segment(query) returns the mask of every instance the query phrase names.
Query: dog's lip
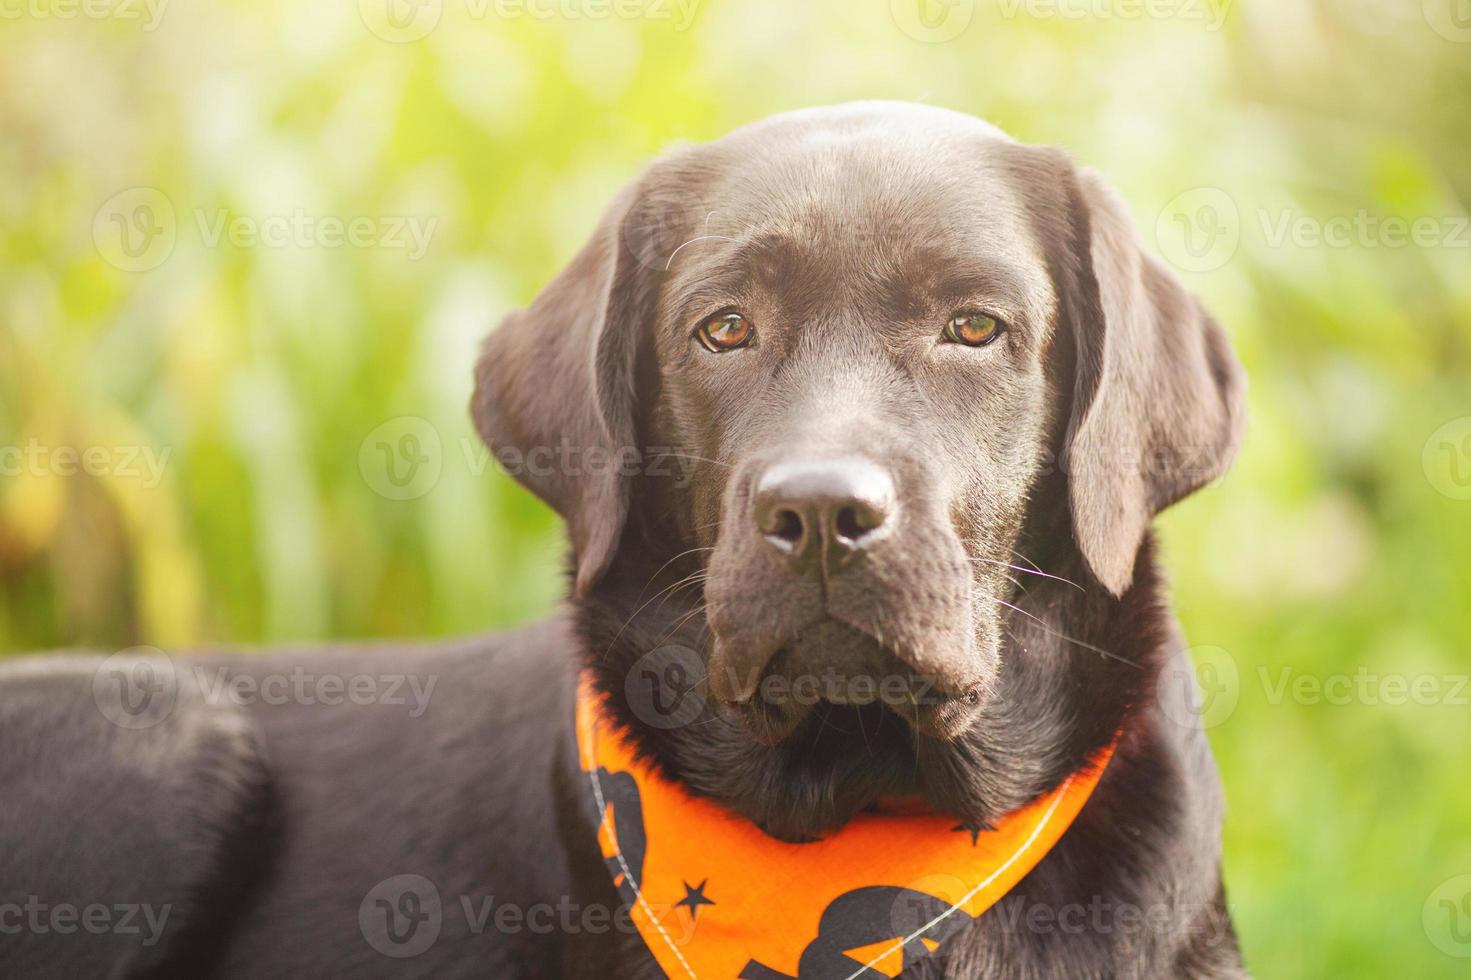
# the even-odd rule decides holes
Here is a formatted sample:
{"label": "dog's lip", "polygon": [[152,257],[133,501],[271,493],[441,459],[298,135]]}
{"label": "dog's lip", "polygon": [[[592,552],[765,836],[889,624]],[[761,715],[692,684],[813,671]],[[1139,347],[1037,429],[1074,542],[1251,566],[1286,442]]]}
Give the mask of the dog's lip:
{"label": "dog's lip", "polygon": [[[756,642],[748,642],[741,651],[731,649],[717,630],[707,665],[712,699],[723,704],[738,705],[750,703],[770,677],[784,676],[778,668],[785,655],[795,654],[804,638],[827,626],[854,632],[890,663],[882,669],[875,668],[875,660],[845,664],[836,662],[800,671],[788,678],[808,677],[846,681],[868,680],[875,689],[870,697],[826,698],[821,699],[837,705],[862,705],[885,699],[884,683],[895,678],[924,682],[924,697],[940,703],[979,703],[988,688],[988,679],[983,675],[968,677],[948,675],[946,671],[927,671],[909,664],[930,659],[887,643],[871,632],[829,612],[821,611],[800,629],[769,635]],[[736,663],[759,664],[741,675]],[[907,702],[901,699],[893,702],[903,707]]]}
{"label": "dog's lip", "polygon": [[[893,697],[894,691],[881,684],[871,685],[867,693],[842,692],[829,688],[806,698],[795,697],[794,688],[784,688],[791,696],[784,698],[763,698],[771,678],[785,676],[772,671],[792,645],[786,644],[777,648],[756,680],[734,696],[728,692],[721,695],[712,684],[712,698],[733,718],[739,721],[757,741],[773,747],[795,733],[815,710],[830,708],[864,710],[875,704],[905,724],[917,735],[948,741],[957,737],[967,729],[985,700],[989,685],[977,680],[961,689],[947,689],[916,673],[909,673],[906,678],[906,697]],[[917,694],[910,685],[917,679],[926,682],[923,691]]]}
{"label": "dog's lip", "polygon": [[[873,709],[874,701],[863,705],[848,704],[822,699],[816,704],[792,706],[768,704],[757,699],[721,705],[760,744],[774,747],[796,733],[815,711],[834,708],[861,711]],[[915,736],[946,742],[954,741],[966,732],[979,714],[980,700],[972,701],[963,696],[954,696],[919,705],[907,713],[886,702],[878,702],[882,710],[906,725]]]}
{"label": "dog's lip", "polygon": [[886,705],[887,709],[901,716],[918,734],[941,741],[952,741],[966,732],[979,713],[985,695],[978,688],[964,694],[942,698],[917,707],[913,714],[907,715],[897,710],[891,705]]}
{"label": "dog's lip", "polygon": [[714,631],[714,641],[707,664],[710,696],[718,702],[730,705],[738,705],[750,702],[755,696],[770,665],[791,640],[788,636],[770,635],[753,642],[749,640],[733,648],[717,625]]}

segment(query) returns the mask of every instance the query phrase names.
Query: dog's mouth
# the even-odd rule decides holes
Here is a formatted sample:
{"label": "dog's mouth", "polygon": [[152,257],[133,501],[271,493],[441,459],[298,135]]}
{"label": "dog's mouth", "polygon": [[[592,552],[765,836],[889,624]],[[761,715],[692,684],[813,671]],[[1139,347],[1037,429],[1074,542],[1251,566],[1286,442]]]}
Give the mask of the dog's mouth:
{"label": "dog's mouth", "polygon": [[745,696],[728,697],[721,704],[761,742],[772,746],[786,740],[806,724],[851,728],[860,737],[873,726],[884,727],[885,717],[902,721],[916,736],[952,740],[966,729],[985,697],[980,684],[959,690],[906,666],[900,658],[874,638],[837,620],[825,619],[783,646],[771,657],[755,684],[737,685]]}

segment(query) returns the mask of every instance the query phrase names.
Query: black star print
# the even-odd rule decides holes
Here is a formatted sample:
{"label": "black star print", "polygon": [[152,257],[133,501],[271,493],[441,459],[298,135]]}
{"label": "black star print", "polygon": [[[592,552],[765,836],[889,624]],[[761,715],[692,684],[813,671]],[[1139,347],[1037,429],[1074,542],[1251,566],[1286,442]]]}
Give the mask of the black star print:
{"label": "black star print", "polygon": [[692,920],[697,918],[698,910],[701,905],[715,905],[716,903],[704,896],[703,892],[708,882],[707,878],[696,887],[692,887],[686,882],[682,882],[686,891],[685,898],[677,902],[675,906],[686,906],[690,909]]}
{"label": "black star print", "polygon": [[950,829],[952,832],[967,831],[971,834],[973,847],[977,843],[979,834],[984,831],[988,832],[996,830],[990,823],[967,820]]}

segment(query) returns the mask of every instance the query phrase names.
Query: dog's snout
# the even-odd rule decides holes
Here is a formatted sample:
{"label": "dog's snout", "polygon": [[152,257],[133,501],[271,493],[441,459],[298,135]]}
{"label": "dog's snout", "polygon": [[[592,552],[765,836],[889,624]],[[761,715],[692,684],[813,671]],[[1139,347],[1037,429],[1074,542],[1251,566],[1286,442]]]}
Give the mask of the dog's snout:
{"label": "dog's snout", "polygon": [[762,537],[800,570],[813,571],[822,565],[833,568],[882,536],[895,517],[896,495],[893,480],[884,469],[864,459],[847,459],[777,463],[766,470],[759,479],[755,494],[755,521]]}

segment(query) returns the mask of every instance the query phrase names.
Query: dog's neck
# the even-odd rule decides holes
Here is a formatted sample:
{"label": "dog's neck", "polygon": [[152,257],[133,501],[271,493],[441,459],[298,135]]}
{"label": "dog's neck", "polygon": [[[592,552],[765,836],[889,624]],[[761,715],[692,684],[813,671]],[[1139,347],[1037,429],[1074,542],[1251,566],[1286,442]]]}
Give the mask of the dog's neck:
{"label": "dog's neck", "polygon": [[1122,731],[1125,743],[1165,664],[1171,627],[1150,540],[1139,552],[1134,585],[1118,599],[1091,579],[1080,557],[1064,553],[1042,568],[1046,575],[1019,574],[1005,626],[1006,638],[998,687],[965,733],[950,742],[915,735],[902,720],[877,705],[813,716],[786,741],[767,747],[711,703],[678,726],[655,725],[628,701],[629,674],[653,651],[677,647],[706,656],[711,636],[704,617],[698,564],[637,562],[628,557],[649,552],[627,547],[603,581],[575,606],[588,672],[616,722],[628,731],[643,754],[664,776],[751,819],[774,837],[800,841],[830,830],[883,799],[912,798],[961,821],[992,822],[1052,789]]}

